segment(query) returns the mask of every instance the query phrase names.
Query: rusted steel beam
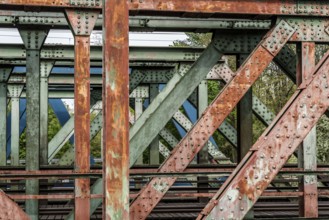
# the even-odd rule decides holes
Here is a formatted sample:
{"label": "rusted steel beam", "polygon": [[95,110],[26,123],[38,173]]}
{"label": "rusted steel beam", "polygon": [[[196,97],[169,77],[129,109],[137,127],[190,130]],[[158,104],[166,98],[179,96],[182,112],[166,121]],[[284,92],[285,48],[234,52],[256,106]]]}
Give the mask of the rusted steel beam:
{"label": "rusted steel beam", "polygon": [[[74,119],[75,137],[75,171],[82,173],[88,173],[90,170],[90,34],[93,29],[100,11],[82,10],[76,10],[66,9],[66,16],[73,34],[74,36],[74,54],[75,52],[74,61],[74,79],[75,83],[74,92],[75,97],[74,102],[75,115]],[[75,179],[75,219],[82,219],[90,215],[90,178],[81,178],[79,179]]]}
{"label": "rusted steel beam", "polygon": [[[97,169],[95,170],[90,170],[89,172],[85,172],[81,173],[74,170],[40,170],[36,171],[14,170],[0,170],[0,179],[14,179],[12,178],[22,179],[30,177],[31,178],[47,178],[51,177],[58,178],[81,178],[87,176],[94,177],[96,178],[102,174],[102,169]],[[186,175],[195,174],[230,174],[235,168],[235,166],[224,167],[218,166],[213,166],[202,168],[195,168],[192,166],[185,169],[183,173],[179,172],[173,172],[169,174],[165,173],[158,173],[156,168],[133,168],[129,171],[131,175],[143,175],[147,176],[156,175],[169,175],[182,174]],[[318,167],[317,169],[310,171],[299,168],[285,167],[280,170],[280,173],[285,174],[294,174],[296,175],[309,174],[313,173],[316,174],[329,175],[329,168]]]}
{"label": "rusted steel beam", "polygon": [[[329,16],[329,8],[326,1],[318,1],[310,2],[312,1],[289,0],[284,1],[280,0],[263,1],[255,0],[242,1],[236,0],[188,0],[190,1],[182,0],[131,0],[129,3],[129,11],[151,11],[155,12],[160,11],[164,12],[168,11],[175,12],[180,12],[203,13],[238,14],[251,14],[258,15],[256,14],[273,15],[306,15]],[[0,0],[0,6],[35,6],[40,7],[63,8],[73,7],[74,8],[85,8],[102,9],[102,0],[96,0],[85,1],[77,0]]]}
{"label": "rusted steel beam", "polygon": [[[74,73],[75,81],[75,97],[74,101],[75,117],[74,125],[75,131],[75,170],[81,172],[89,172],[90,164],[90,110],[90,83],[89,48],[89,36],[75,36],[75,75]],[[75,215],[77,220],[84,216],[89,216],[90,196],[90,179],[75,179]]]}
{"label": "rusted steel beam", "polygon": [[129,44],[128,40],[129,26],[129,14],[127,1],[117,0],[105,0],[103,7],[103,117],[103,190],[104,194],[103,205],[103,219],[129,219],[129,74],[128,70],[129,66]]}
{"label": "rusted steel beam", "polygon": [[[207,198],[211,198],[216,194],[214,193],[168,193],[163,197],[166,198]],[[276,197],[285,197],[283,198],[290,197],[294,197],[303,196],[303,192],[276,192],[272,191],[274,192],[264,192],[261,196],[262,198],[271,197],[271,198]],[[130,198],[132,199],[137,197],[139,195],[137,194],[130,194]]]}
{"label": "rusted steel beam", "polygon": [[[305,193],[299,198],[299,213],[300,217],[305,217],[314,218],[318,217],[318,203],[317,180],[317,175],[305,175],[300,178],[299,190]],[[297,52],[298,57],[297,70],[297,85],[304,89],[307,85],[302,82],[307,82],[312,76],[312,71],[315,66],[315,42],[303,42],[298,45]],[[298,154],[299,166],[309,171],[316,170],[316,159],[317,161],[316,152],[316,127],[314,127],[309,134],[302,143],[299,148]]]}
{"label": "rusted steel beam", "polygon": [[30,217],[13,201],[2,191],[0,189],[0,219],[5,219],[12,220],[16,219],[25,220],[30,220]]}
{"label": "rusted steel beam", "polygon": [[[74,199],[75,197],[75,195],[73,194],[57,194],[39,195],[21,195],[7,194],[8,197],[14,200],[34,200],[32,199],[43,200],[45,199],[50,200],[59,200]],[[103,198],[103,195],[101,194],[92,194],[91,193],[90,198]]]}
{"label": "rusted steel beam", "polygon": [[312,72],[312,77],[309,77],[298,89],[276,118],[270,127],[265,131],[229,178],[200,214],[198,219],[216,219],[227,218],[242,219],[248,211],[255,203],[266,188],[275,177],[279,171],[313,127],[329,106],[329,90],[328,83],[329,53],[327,53]]}
{"label": "rusted steel beam", "polygon": [[[194,126],[174,149],[171,154],[158,170],[159,173],[183,172],[194,157],[201,149],[210,137],[234,108],[239,101],[261,74],[292,35],[295,31],[283,20],[272,29],[260,43],[244,63],[238,70],[235,77],[229,82],[212,103],[205,111],[202,116]],[[173,184],[178,177],[164,177],[162,178],[153,178],[141,191],[138,197],[131,203],[130,219],[145,219]]]}

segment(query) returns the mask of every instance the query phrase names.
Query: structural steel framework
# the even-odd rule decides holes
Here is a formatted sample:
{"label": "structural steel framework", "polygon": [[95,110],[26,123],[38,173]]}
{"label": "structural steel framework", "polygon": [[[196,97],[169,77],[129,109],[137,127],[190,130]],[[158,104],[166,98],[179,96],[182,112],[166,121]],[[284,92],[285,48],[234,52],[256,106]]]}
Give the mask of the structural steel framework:
{"label": "structural steel framework", "polygon": [[[275,0],[269,1],[247,0],[67,0],[0,0],[0,28],[17,28],[24,44],[0,44],[0,219],[224,219],[329,218],[328,164],[317,164],[316,124],[323,115],[328,115],[329,101],[329,52],[318,57],[318,45],[327,45],[329,41],[329,0]],[[295,92],[276,116],[261,99],[252,93],[252,87],[269,65],[277,66],[296,86]],[[143,31],[212,33],[212,39],[208,47],[129,47],[129,31]],[[44,44],[52,29],[70,29],[74,37],[74,46]],[[52,139],[48,138],[49,108],[53,111],[62,127]],[[208,81],[216,81],[221,91],[208,105]],[[91,155],[91,141],[101,133],[101,158]],[[257,140],[253,141],[253,123],[257,119],[267,128]],[[102,31],[102,45],[91,45],[91,35],[94,30]],[[74,113],[70,116],[61,99],[74,99]],[[224,142],[232,148],[233,156],[215,139],[215,135],[223,137]],[[231,69],[226,56],[235,57],[237,69]],[[293,156],[297,158],[298,164],[286,163]],[[27,146],[21,147],[23,130]],[[233,121],[229,117],[232,112],[237,116]]]}

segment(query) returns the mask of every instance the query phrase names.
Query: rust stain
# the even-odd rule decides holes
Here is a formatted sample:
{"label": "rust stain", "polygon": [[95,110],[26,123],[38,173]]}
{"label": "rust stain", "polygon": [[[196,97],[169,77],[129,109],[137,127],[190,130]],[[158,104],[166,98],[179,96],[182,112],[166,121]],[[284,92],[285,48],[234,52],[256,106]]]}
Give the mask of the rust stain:
{"label": "rust stain", "polygon": [[13,201],[1,190],[0,191],[0,219],[14,220],[18,219],[23,220],[30,220],[30,217]]}
{"label": "rust stain", "polygon": [[128,67],[129,69],[128,44],[129,21],[128,16],[128,6],[126,1],[112,0],[114,1],[105,1],[104,10],[104,26],[103,30],[104,34],[103,54],[104,52],[103,67],[103,113],[105,120],[103,120],[103,138],[104,154],[103,173],[104,189],[105,195],[104,200],[103,219],[129,219],[129,133],[129,89],[128,91],[129,78]]}
{"label": "rust stain", "polygon": [[[328,54],[326,54],[319,64],[320,68],[316,68],[312,71],[312,75],[316,74],[310,84],[301,92],[298,90],[282,111],[282,116],[277,118],[273,123],[271,131],[266,131],[266,142],[261,138],[254,144],[253,149],[259,149],[252,152],[251,156],[248,156],[247,161],[230,178],[225,192],[217,194],[213,199],[218,200],[218,205],[207,207],[207,210],[212,210],[208,216],[204,210],[198,219],[203,219],[205,216],[216,219],[220,216],[229,216],[234,210],[234,218],[242,219],[248,211],[284,165],[288,158],[296,149],[320,117],[329,106],[329,99],[328,101],[329,89],[325,87],[328,83],[327,72],[329,65]],[[312,107],[314,110],[313,118],[310,114],[303,117],[299,117],[307,110],[312,108],[304,103],[312,102],[316,99],[316,104]],[[237,189],[242,198],[232,197],[230,201],[227,195],[233,195],[232,192],[237,192]],[[268,150],[269,146],[274,149],[270,152],[276,152],[276,155],[272,157]],[[245,174],[250,174],[252,168],[255,171],[253,179]],[[238,211],[236,207],[245,204],[243,208],[244,212]],[[223,205],[225,209],[221,211],[218,208]],[[313,96],[307,96],[311,91]],[[305,126],[299,128],[300,124]],[[311,199],[310,195],[308,198]]]}

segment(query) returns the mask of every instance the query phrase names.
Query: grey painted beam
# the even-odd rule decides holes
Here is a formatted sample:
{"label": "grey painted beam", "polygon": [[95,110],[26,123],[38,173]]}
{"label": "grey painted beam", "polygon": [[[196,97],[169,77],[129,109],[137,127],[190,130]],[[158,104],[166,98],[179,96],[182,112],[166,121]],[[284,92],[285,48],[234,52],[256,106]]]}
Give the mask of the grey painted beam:
{"label": "grey painted beam", "polygon": [[51,71],[54,64],[55,63],[51,61],[45,62],[47,61],[42,61],[40,64],[40,96],[40,164],[43,165],[47,165],[48,163],[48,77]]}
{"label": "grey painted beam", "polygon": [[[186,74],[182,74],[187,71],[181,66],[180,70],[168,83],[166,87],[162,91],[144,112],[142,115],[130,129],[130,167],[134,164],[139,156],[161,130],[187,98],[189,97],[202,80],[206,78],[206,76],[218,61],[222,55],[222,42],[220,42],[219,38],[215,38],[200,57]],[[224,48],[228,44],[225,42]]]}
{"label": "grey painted beam", "polygon": [[[204,30],[217,29],[248,29],[246,30],[255,29],[264,29],[266,30],[271,28],[271,20],[260,20],[238,19],[229,19],[231,20],[224,19],[206,18],[208,19],[188,18],[165,17],[147,16],[131,16],[129,19],[129,26],[131,31],[157,31],[161,30],[170,31],[199,31],[204,32]],[[47,12],[49,13],[39,12],[8,11],[6,10],[0,15],[0,25],[8,27],[16,27],[17,24],[24,25],[38,24],[39,25],[52,26],[53,29],[68,29],[68,24],[63,13],[55,12]],[[100,30],[102,26],[102,16],[100,15],[96,23],[95,29]]]}
{"label": "grey painted beam", "polygon": [[[141,98],[135,98],[135,107],[134,111],[135,115],[134,113],[135,118],[134,122],[142,115],[143,111],[143,99]],[[143,155],[144,151],[138,158],[136,162],[137,165],[142,165],[143,163]]]}
{"label": "grey painted beam", "polygon": [[[198,106],[197,110],[198,114],[198,118],[202,117],[204,111],[208,106],[208,85],[206,80],[204,80],[199,84],[198,89]],[[205,144],[198,154],[197,158],[199,164],[205,164],[209,163],[208,152],[208,144]],[[210,142],[209,140],[208,142]]]}
{"label": "grey painted beam", "polygon": [[[150,152],[149,163],[152,165],[156,165],[160,164],[159,140],[159,136],[157,135],[153,140],[150,145]],[[159,85],[157,84],[151,84],[149,88],[150,88],[149,93],[149,98],[151,104],[159,93]]]}
{"label": "grey painted beam", "polygon": [[[40,50],[46,39],[49,29],[34,29],[30,27],[26,29],[19,28],[19,32],[26,48],[26,70],[27,74],[26,89],[27,93],[26,124],[26,170],[39,170],[40,160],[39,161],[40,149],[40,79]],[[32,220],[37,220],[39,217],[39,200],[26,200],[25,205],[26,211]],[[39,194],[39,180],[26,180],[26,195],[35,195]]]}
{"label": "grey painted beam", "polygon": [[[151,69],[146,69],[142,70],[138,69],[133,69],[130,75],[130,90],[135,87],[141,83],[146,84],[154,84],[167,83],[171,79],[174,74],[175,70],[174,68],[166,69],[160,68],[149,70]],[[56,88],[56,86],[61,85],[71,86],[73,89],[74,81],[74,74],[51,74],[48,79],[48,84],[51,86]],[[10,84],[26,84],[26,79],[25,74],[12,74],[8,82]],[[101,74],[97,75],[91,75],[90,84],[91,82],[91,87],[96,86],[102,86],[102,78]],[[212,74],[208,74],[206,79],[217,80],[221,79],[216,75]]]}
{"label": "grey painted beam", "polygon": [[12,166],[16,166],[20,165],[19,162],[19,136],[20,138],[19,129],[19,121],[20,117],[19,112],[19,98],[22,92],[24,86],[22,85],[8,85],[8,89],[9,95],[11,99],[11,164]]}
{"label": "grey painted beam", "polygon": [[[242,159],[247,153],[251,147],[253,143],[253,138],[252,115],[253,115],[252,108],[252,87],[251,87],[240,101],[237,106],[237,125],[238,141],[237,162],[240,162]],[[238,55],[237,58],[237,69],[240,67],[247,58],[247,56],[245,55]]]}
{"label": "grey painted beam", "polygon": [[7,157],[7,82],[9,77],[12,70],[12,68],[0,68],[0,153],[1,151],[0,158],[0,165],[2,166],[6,166]]}

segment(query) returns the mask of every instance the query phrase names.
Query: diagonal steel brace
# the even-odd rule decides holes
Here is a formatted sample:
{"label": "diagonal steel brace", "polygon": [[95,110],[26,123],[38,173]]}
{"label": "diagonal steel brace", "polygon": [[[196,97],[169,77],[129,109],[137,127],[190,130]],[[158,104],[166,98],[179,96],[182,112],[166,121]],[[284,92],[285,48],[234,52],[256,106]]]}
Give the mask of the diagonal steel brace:
{"label": "diagonal steel brace", "polygon": [[[174,149],[170,157],[163,163],[158,172],[168,173],[173,172],[183,172],[194,157],[202,148],[210,137],[221,124],[248,90],[285,44],[295,32],[283,19],[276,27],[269,31],[269,32],[256,48],[237,72],[235,77],[226,85],[222,91],[213,102],[205,111],[203,115],[188,133]],[[165,194],[174,183],[177,177],[162,177],[158,178],[154,178],[144,187],[136,198],[131,204],[130,209],[130,219],[145,219],[151,212]]]}
{"label": "diagonal steel brace", "polygon": [[329,106],[329,81],[328,77],[329,59],[329,51],[313,70],[312,77],[302,85],[298,89],[278,115],[274,121],[257,141],[226,182],[207,205],[197,219],[243,219],[247,212],[256,202],[260,196],[275,177],[283,166],[314,126]]}

